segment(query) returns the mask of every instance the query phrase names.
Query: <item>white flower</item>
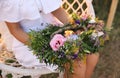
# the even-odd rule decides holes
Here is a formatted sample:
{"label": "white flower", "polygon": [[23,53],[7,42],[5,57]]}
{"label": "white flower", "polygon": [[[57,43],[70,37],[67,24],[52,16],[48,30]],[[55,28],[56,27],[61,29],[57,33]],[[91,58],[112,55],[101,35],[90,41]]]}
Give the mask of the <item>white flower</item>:
{"label": "white flower", "polygon": [[89,23],[93,23],[97,22],[93,19],[89,21]]}
{"label": "white flower", "polygon": [[92,38],[95,39],[97,37],[99,37],[105,34],[101,31],[102,32],[96,32],[92,33]]}

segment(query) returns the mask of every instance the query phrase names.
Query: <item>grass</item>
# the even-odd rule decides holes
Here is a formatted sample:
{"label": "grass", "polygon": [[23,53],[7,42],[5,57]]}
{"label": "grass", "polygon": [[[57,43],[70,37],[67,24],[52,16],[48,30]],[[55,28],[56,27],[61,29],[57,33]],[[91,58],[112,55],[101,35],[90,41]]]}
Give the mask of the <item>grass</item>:
{"label": "grass", "polygon": [[100,59],[93,75],[93,78],[120,78],[120,58],[119,60],[120,54],[120,36],[119,38],[120,34],[120,28],[117,29],[115,29],[111,31],[115,33],[111,33],[110,36],[110,41],[106,43],[106,47],[102,50],[101,49],[100,56],[101,54]]}
{"label": "grass", "polygon": [[[120,78],[120,58],[119,60],[120,54],[120,21],[119,23],[120,19],[120,0],[118,6],[115,16],[112,27],[114,28],[111,30],[110,36],[110,40],[107,42],[105,47],[103,47],[105,48],[101,50],[100,54],[100,56],[101,54],[100,59],[95,70],[92,78]],[[105,22],[107,19],[106,20],[109,10],[108,8],[110,7],[109,4],[111,3],[106,4],[107,6],[108,4],[107,8],[104,4],[106,3],[103,3],[103,5],[101,9],[100,8],[95,11],[97,11],[97,15],[100,16],[101,16],[101,19],[102,17]],[[102,8],[105,7],[104,9]],[[109,1],[111,2],[111,0]],[[98,11],[99,9],[99,13]]]}

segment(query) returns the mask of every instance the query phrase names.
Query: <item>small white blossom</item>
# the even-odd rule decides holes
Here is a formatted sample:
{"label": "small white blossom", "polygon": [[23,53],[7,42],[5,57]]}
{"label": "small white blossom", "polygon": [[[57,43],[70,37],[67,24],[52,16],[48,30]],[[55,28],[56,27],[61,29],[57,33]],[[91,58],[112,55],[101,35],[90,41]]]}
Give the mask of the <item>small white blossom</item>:
{"label": "small white blossom", "polygon": [[92,38],[95,39],[97,37],[99,37],[105,34],[102,32],[95,32],[93,33],[92,34]]}
{"label": "small white blossom", "polygon": [[93,23],[97,22],[93,19],[89,21],[89,23]]}
{"label": "small white blossom", "polygon": [[74,40],[78,39],[78,36],[74,34],[68,37],[70,38],[67,39]]}

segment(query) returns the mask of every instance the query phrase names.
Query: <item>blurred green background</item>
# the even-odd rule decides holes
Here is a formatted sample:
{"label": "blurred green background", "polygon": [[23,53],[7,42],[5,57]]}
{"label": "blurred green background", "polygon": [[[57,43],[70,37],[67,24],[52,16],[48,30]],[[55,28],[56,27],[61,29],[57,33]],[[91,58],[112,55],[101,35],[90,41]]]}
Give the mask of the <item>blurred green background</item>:
{"label": "blurred green background", "polygon": [[[92,78],[120,78],[120,1],[119,1],[115,16],[112,26],[112,29],[110,33],[110,39],[106,44],[105,48],[102,49],[100,53],[100,59],[97,65]],[[96,16],[100,17],[99,18],[104,20],[105,22],[106,23],[108,16],[110,8],[110,7],[112,0],[93,0],[93,5],[95,10]]]}

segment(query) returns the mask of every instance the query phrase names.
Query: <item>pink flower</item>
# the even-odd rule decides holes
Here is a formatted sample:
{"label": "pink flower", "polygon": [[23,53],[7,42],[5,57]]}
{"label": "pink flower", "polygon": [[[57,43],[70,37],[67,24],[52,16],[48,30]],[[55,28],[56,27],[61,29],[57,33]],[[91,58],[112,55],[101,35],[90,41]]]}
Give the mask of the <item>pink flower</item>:
{"label": "pink flower", "polygon": [[85,14],[81,16],[81,18],[83,21],[87,20],[88,16],[89,15]]}
{"label": "pink flower", "polygon": [[60,46],[63,46],[65,41],[66,41],[66,38],[60,34],[58,34],[54,35],[54,36],[50,42],[50,45],[53,50],[56,51],[58,50]]}

